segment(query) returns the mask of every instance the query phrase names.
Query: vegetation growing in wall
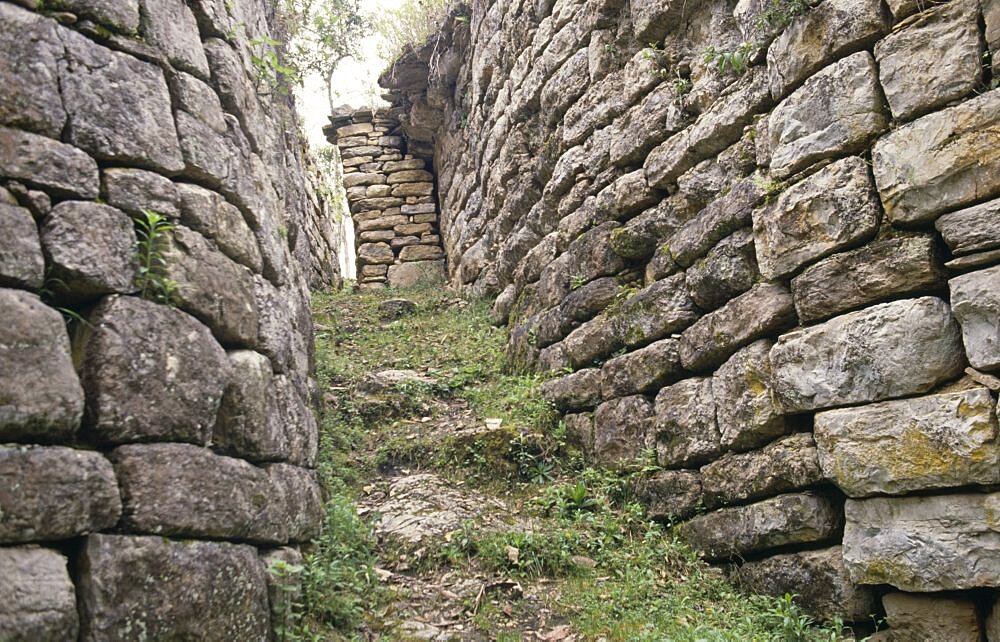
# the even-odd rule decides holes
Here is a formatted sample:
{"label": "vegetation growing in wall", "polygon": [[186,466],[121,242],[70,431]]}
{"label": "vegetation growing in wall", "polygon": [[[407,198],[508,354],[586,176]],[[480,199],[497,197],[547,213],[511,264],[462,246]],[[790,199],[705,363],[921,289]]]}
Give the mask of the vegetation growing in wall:
{"label": "vegetation growing in wall", "polygon": [[143,217],[135,219],[136,231],[138,238],[137,258],[138,270],[135,284],[141,297],[159,303],[170,305],[177,290],[178,284],[166,276],[167,262],[165,256],[174,227],[165,217],[154,211],[146,210]]}

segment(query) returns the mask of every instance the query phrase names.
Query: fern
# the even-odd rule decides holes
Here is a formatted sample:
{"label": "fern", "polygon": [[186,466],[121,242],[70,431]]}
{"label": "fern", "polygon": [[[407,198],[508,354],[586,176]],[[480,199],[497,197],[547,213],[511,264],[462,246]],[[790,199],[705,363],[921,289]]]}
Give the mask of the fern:
{"label": "fern", "polygon": [[164,254],[168,246],[170,235],[174,227],[165,217],[151,210],[145,210],[143,218],[136,219],[136,229],[139,241],[138,246],[138,273],[135,284],[142,298],[171,306],[178,287],[177,283],[167,277],[167,263]]}

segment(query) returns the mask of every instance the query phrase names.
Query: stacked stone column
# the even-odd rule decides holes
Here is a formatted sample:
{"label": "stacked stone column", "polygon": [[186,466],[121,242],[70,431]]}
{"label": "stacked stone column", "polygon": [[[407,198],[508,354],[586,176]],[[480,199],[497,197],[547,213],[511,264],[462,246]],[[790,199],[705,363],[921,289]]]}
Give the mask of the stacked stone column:
{"label": "stacked stone column", "polygon": [[391,113],[362,111],[348,113],[340,112],[331,117],[331,126],[325,130],[331,142],[339,147],[344,169],[343,179],[355,225],[358,280],[362,288],[403,287],[443,281],[443,253],[438,227],[438,213],[434,191],[434,178],[425,160],[406,153],[404,138],[396,133],[400,127]]}

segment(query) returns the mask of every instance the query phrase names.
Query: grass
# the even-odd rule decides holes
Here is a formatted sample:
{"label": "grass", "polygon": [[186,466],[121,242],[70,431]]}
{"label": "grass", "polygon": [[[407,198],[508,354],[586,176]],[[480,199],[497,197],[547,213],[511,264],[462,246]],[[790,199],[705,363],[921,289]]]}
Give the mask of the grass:
{"label": "grass", "polygon": [[[649,522],[631,493],[633,478],[650,472],[638,466],[629,474],[588,468],[565,436],[557,415],[539,396],[540,377],[508,373],[504,363],[505,331],[489,326],[486,301],[462,301],[437,289],[404,293],[419,306],[415,314],[393,322],[380,319],[377,305],[392,292],[332,293],[315,297],[317,376],[326,401],[321,423],[320,472],[328,499],[325,527],[296,572],[303,578],[303,589],[285,619],[282,639],[351,639],[364,630],[378,630],[394,596],[376,578],[375,568],[399,551],[380,547],[353,505],[361,489],[381,467],[391,463],[427,467],[488,494],[501,495],[522,519],[517,527],[490,533],[467,524],[414,566],[412,572],[450,572],[548,581],[547,606],[588,640],[753,640],[783,642],[838,640],[840,626],[817,627],[791,600],[743,595],[662,525]],[[453,411],[468,408],[476,423],[488,418],[502,418],[505,429],[486,440],[404,438],[401,425],[420,425],[419,418]],[[369,373],[389,368],[417,370],[435,382],[407,389],[407,404],[366,408],[350,392]],[[471,623],[497,640],[520,640],[516,632],[502,632],[494,625],[505,616],[485,602]]]}

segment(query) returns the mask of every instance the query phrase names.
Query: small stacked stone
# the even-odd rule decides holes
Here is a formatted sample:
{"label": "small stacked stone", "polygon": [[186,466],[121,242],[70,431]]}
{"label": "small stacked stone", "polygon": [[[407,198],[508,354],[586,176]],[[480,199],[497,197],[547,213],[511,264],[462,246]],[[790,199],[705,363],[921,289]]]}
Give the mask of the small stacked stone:
{"label": "small stacked stone", "polygon": [[[331,125],[326,131],[332,143],[338,146],[343,164],[343,181],[355,224],[358,276],[361,287],[368,290],[387,286],[402,287],[432,278],[443,278],[443,252],[438,227],[438,212],[434,194],[433,174],[427,169],[425,160],[405,153],[405,140],[398,134],[399,124],[390,112],[361,111],[339,112],[331,118]],[[403,266],[409,263],[420,263],[420,266]]]}

